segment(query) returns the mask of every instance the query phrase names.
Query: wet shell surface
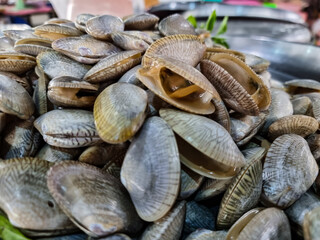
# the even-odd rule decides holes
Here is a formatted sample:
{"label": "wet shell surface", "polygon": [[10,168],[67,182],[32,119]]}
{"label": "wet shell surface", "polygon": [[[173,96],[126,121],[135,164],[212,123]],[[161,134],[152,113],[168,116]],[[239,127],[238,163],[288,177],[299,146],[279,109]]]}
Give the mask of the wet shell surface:
{"label": "wet shell surface", "polygon": [[144,221],[156,221],[165,216],[174,204],[177,196],[180,184],[180,165],[178,149],[175,141],[174,134],[165,121],[158,117],[152,117],[147,119],[138,135],[133,140],[126,154],[121,170],[121,181],[128,191],[139,215]]}
{"label": "wet shell surface", "polygon": [[172,109],[160,109],[160,115],[172,128],[176,135],[181,162],[199,174],[210,178],[227,179],[237,174],[241,167],[245,164],[245,160],[242,154],[232,139],[229,133],[220,125],[214,121],[204,117]]}
{"label": "wet shell surface", "polygon": [[287,208],[303,195],[311,186],[317,176],[319,169],[315,160],[305,139],[300,136],[293,134],[286,134],[277,138],[272,144],[267,154],[264,165],[263,172],[263,187],[261,199],[264,204],[268,206],[276,206],[280,208]]}
{"label": "wet shell surface", "polygon": [[97,168],[86,164],[72,161],[58,163],[53,166],[48,173],[48,187],[50,192],[61,208],[77,226],[91,236],[96,237],[106,236],[118,232],[123,232],[134,233],[140,230],[142,223],[134,209],[128,195],[119,180]]}
{"label": "wet shell surface", "polygon": [[105,142],[112,143],[122,143],[132,138],[142,125],[146,116],[147,100],[147,94],[143,89],[128,83],[115,83],[106,88],[97,98],[94,105],[94,115],[96,127],[99,135]]}
{"label": "wet shell surface", "polygon": [[196,32],[194,28],[182,15],[178,14],[173,14],[161,20],[158,27],[161,34],[165,36],[173,35],[178,34],[189,34],[196,35]]}

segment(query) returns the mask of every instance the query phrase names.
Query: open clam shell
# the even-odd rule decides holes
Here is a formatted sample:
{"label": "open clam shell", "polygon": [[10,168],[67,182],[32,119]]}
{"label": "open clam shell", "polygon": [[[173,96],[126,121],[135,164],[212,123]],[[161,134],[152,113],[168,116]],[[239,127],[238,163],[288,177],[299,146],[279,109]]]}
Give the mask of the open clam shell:
{"label": "open clam shell", "polygon": [[73,161],[67,161],[58,163],[51,168],[48,173],[48,187],[50,192],[60,207],[73,222],[81,229],[89,235],[95,237],[103,237],[118,232],[136,233],[141,229],[142,223],[134,209],[129,197],[119,180],[97,168],[90,165]]}
{"label": "open clam shell", "polygon": [[210,178],[227,179],[237,174],[241,167],[245,164],[245,160],[242,154],[232,139],[229,133],[220,125],[214,121],[204,117],[172,109],[160,109],[160,115],[172,128],[176,135],[180,156],[181,162],[199,174]]}
{"label": "open clam shell", "polygon": [[305,139],[300,136],[293,134],[286,134],[277,138],[272,144],[267,154],[264,165],[263,172],[263,187],[261,199],[264,205],[271,206],[276,206],[280,208],[284,208],[288,207],[298,199],[311,187],[317,176],[319,169],[315,160]]}
{"label": "open clam shell", "polygon": [[122,143],[132,138],[142,125],[146,116],[147,100],[147,95],[144,90],[134,85],[127,83],[115,83],[106,88],[103,92],[100,93],[94,104],[94,115],[96,127],[99,135],[105,142],[112,143]]}
{"label": "open clam shell", "polygon": [[36,56],[43,51],[46,51],[51,49],[51,41],[46,39],[40,38],[25,38],[17,41],[16,41],[14,49],[15,51],[27,54],[34,56]]}
{"label": "open clam shell", "polygon": [[123,31],[124,29],[124,24],[121,18],[115,16],[107,15],[101,15],[103,16],[99,16],[91,18],[86,22],[86,32],[95,38],[105,40],[109,40],[111,36],[111,33],[117,31]]}
{"label": "open clam shell", "polygon": [[159,55],[165,57],[173,58],[193,66],[195,67],[200,61],[204,56],[206,49],[205,44],[197,36],[185,34],[175,35],[161,38],[152,44],[150,46],[147,50],[145,54],[143,59],[142,64],[145,67],[152,65],[153,61],[152,55]]}
{"label": "open clam shell", "polygon": [[165,36],[180,34],[188,34],[197,35],[195,29],[182,15],[178,14],[173,14],[161,20],[158,27],[161,34]]}
{"label": "open clam shell", "polygon": [[85,80],[89,82],[94,83],[109,81],[116,79],[124,74],[128,70],[137,65],[141,63],[141,56],[142,52],[137,50],[129,50],[131,51],[126,51],[115,54],[102,59],[95,66],[90,69],[84,77]]}
{"label": "open clam shell", "polygon": [[15,52],[0,52],[0,71],[10,72],[19,74],[24,73],[32,69],[36,65],[35,58],[32,56],[26,54]]}
{"label": "open clam shell", "polygon": [[125,28],[127,30],[144,30],[153,29],[156,24],[158,23],[159,19],[156,15],[147,13],[142,13],[140,14],[135,14],[128,17],[124,20]]}
{"label": "open clam shell", "polygon": [[152,117],[147,119],[139,133],[133,140],[125,157],[121,170],[121,181],[128,191],[139,215],[144,221],[155,221],[165,216],[174,204],[177,196],[180,184],[180,165],[178,149],[176,143],[173,132],[164,120],[158,117]]}
{"label": "open clam shell", "polygon": [[0,181],[1,185],[0,192],[0,207],[7,215],[11,223],[15,226],[23,229],[34,230],[40,232],[57,232],[64,229],[75,229],[75,227],[66,215],[64,214],[50,194],[46,182],[47,178],[46,175],[48,170],[53,164],[44,160],[33,158],[19,158],[17,159],[12,159],[0,162]]}
{"label": "open clam shell", "polygon": [[50,23],[52,24],[46,24],[35,27],[34,32],[34,34],[40,37],[48,39],[53,41],[62,38],[76,36],[81,36],[83,33],[74,27],[69,26],[61,24],[56,24]]}
{"label": "open clam shell", "polygon": [[186,111],[198,114],[208,114],[213,113],[215,109],[214,104],[210,101],[214,98],[220,101],[220,97],[215,89],[205,77],[196,69],[190,65],[188,65],[181,61],[174,59],[157,56],[158,57],[153,56],[153,65],[149,68],[143,68],[137,71],[137,78],[154,93],[165,101],[176,107]]}

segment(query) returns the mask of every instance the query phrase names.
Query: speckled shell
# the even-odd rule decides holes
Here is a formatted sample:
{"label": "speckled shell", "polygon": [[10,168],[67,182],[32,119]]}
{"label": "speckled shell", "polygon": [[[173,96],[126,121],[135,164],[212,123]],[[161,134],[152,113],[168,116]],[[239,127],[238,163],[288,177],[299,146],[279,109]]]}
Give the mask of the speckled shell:
{"label": "speckled shell", "polygon": [[105,142],[112,143],[122,143],[132,138],[142,125],[146,116],[147,100],[147,94],[143,89],[128,83],[115,83],[106,88],[103,92],[100,93],[94,104],[94,115],[96,127],[99,135]]}
{"label": "speckled shell", "polygon": [[48,172],[48,187],[50,192],[60,207],[73,222],[83,231],[93,237],[100,237],[109,235],[113,233],[120,232],[136,233],[141,229],[142,223],[134,209],[128,195],[119,180],[97,168],[90,165],[73,161],[65,161],[54,165]]}
{"label": "speckled shell", "polygon": [[230,135],[223,127],[212,120],[204,117],[172,109],[160,109],[160,115],[172,128],[176,135],[178,145],[180,154],[180,158],[183,164],[199,174],[210,178],[227,179],[237,174],[241,167],[245,164],[245,160],[242,154],[232,139]]}
{"label": "speckled shell", "polygon": [[178,14],[173,14],[161,20],[158,27],[161,34],[165,36],[173,35],[178,34],[189,34],[196,35],[196,32],[194,28],[182,15]]}
{"label": "speckled shell", "polygon": [[24,73],[32,69],[36,65],[35,58],[32,56],[26,54],[15,52],[1,52],[0,55],[0,71],[15,73],[19,74]]}
{"label": "speckled shell", "polygon": [[217,228],[222,229],[231,227],[244,213],[248,211],[252,208],[256,206],[259,200],[261,194],[262,186],[262,164],[261,160],[267,152],[267,150],[259,147],[245,150],[245,154],[247,161],[246,165],[242,169],[229,186],[223,197],[220,205],[219,212],[217,219]]}
{"label": "speckled shell", "polygon": [[0,162],[0,182],[1,186],[0,191],[0,207],[7,215],[11,223],[16,227],[32,230],[41,231],[48,231],[52,232],[64,229],[74,229],[76,228],[68,218],[62,211],[50,194],[46,182],[46,173],[53,164],[44,160],[33,158],[16,158]]}
{"label": "speckled shell", "polygon": [[34,32],[34,34],[40,37],[41,37],[52,40],[53,41],[62,38],[76,36],[81,36],[83,33],[77,29],[76,28],[61,24],[46,24],[42,25],[35,27]]}
{"label": "speckled shell", "polygon": [[284,134],[296,134],[305,137],[316,132],[319,126],[318,122],[315,118],[307,116],[301,115],[293,115],[289,116],[286,116],[279,119],[271,124],[269,128],[268,135],[271,140],[273,140],[280,136]]}
{"label": "speckled shell", "polygon": [[115,16],[107,15],[101,15],[103,16],[99,16],[91,18],[86,22],[86,29],[87,33],[94,37],[98,39],[107,40],[111,39],[110,38],[110,34],[113,32],[118,31],[123,31],[124,29],[124,24],[121,18]]}
{"label": "speckled shell", "polygon": [[156,24],[157,22],[158,24],[159,19],[156,15],[147,13],[143,13],[139,14],[135,14],[128,17],[124,20],[125,28],[127,30],[144,30],[153,29]]}
{"label": "speckled shell", "polygon": [[127,71],[141,62],[141,51],[135,50],[126,51],[115,54],[102,59],[95,66],[90,69],[84,77],[85,80],[92,83],[104,82],[116,79],[121,76]]}
{"label": "speckled shell", "polygon": [[175,35],[162,38],[156,41],[152,44],[150,46],[147,50],[143,58],[142,65],[145,67],[152,65],[153,60],[152,56],[156,55],[160,55],[160,56],[173,58],[193,66],[195,67],[198,64],[205,54],[206,48],[205,44],[197,36],[185,34],[178,34],[180,35]]}
{"label": "speckled shell", "polygon": [[186,203],[185,201],[181,201],[176,204],[165,216],[156,222],[150,224],[143,233],[141,237],[139,238],[142,240],[164,240],[179,239],[181,234],[185,217],[186,211]]}
{"label": "speckled shell", "polygon": [[179,155],[177,145],[172,131],[165,121],[158,117],[152,117],[147,119],[139,133],[133,140],[125,157],[121,170],[121,181],[128,191],[139,215],[144,221],[156,221],[165,216],[174,204],[177,196],[180,184],[180,166]]}
{"label": "speckled shell", "polygon": [[264,204],[268,206],[276,206],[280,208],[284,208],[288,207],[301,197],[311,186],[317,176],[319,169],[306,141],[300,136],[293,134],[286,134],[277,138],[272,144],[267,154],[264,165],[263,172],[263,187],[261,199]]}

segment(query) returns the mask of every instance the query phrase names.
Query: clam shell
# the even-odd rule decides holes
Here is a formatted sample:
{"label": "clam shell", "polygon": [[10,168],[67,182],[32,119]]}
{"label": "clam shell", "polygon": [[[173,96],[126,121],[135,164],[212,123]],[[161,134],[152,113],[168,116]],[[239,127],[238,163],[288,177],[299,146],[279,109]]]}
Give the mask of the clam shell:
{"label": "clam shell", "polygon": [[317,120],[311,117],[302,115],[292,115],[290,116],[286,116],[279,119],[271,124],[269,128],[269,132],[268,134],[269,138],[273,140],[280,136],[284,134],[296,134],[305,137],[316,132],[319,126],[319,124]]}
{"label": "clam shell", "polygon": [[319,92],[320,90],[320,84],[318,81],[309,79],[293,79],[295,80],[291,80],[284,83],[287,88],[288,86],[288,92],[290,92],[292,94],[304,93],[313,92]]}
{"label": "clam shell", "polygon": [[276,206],[280,208],[284,208],[288,207],[301,197],[311,186],[317,176],[319,169],[315,160],[312,155],[306,140],[299,136],[294,134],[286,134],[277,138],[272,144],[267,154],[264,165],[263,172],[263,187],[261,199],[264,204],[270,206]]}
{"label": "clam shell", "polygon": [[17,30],[3,30],[3,34],[7,37],[13,40],[14,41],[16,41],[20,39],[27,38],[32,38],[36,36],[34,33],[34,29],[30,28],[31,29]]}
{"label": "clam shell", "polygon": [[180,34],[188,34],[197,35],[195,30],[194,28],[182,15],[178,14],[173,14],[161,20],[158,27],[161,34],[165,36]]}
{"label": "clam shell", "polygon": [[217,219],[217,228],[222,229],[231,227],[243,214],[251,209],[256,206],[259,200],[261,194],[262,186],[262,165],[261,160],[265,155],[267,153],[266,149],[258,147],[259,148],[253,148],[245,151],[250,154],[247,158],[247,162],[245,166],[233,180],[229,186],[223,197],[221,202]]}
{"label": "clam shell", "polygon": [[125,28],[127,30],[144,30],[153,29],[156,24],[158,23],[159,19],[156,15],[147,13],[142,13],[140,14],[135,14],[130,16],[124,20]]}
{"label": "clam shell", "polygon": [[138,70],[137,75],[138,79],[153,92],[163,100],[176,107],[186,111],[198,114],[208,114],[213,113],[215,108],[210,99],[214,98],[217,100],[221,100],[219,95],[207,79],[197,70],[191,66],[175,59],[158,57],[153,57],[154,61],[152,67]]}
{"label": "clam shell", "polygon": [[186,202],[184,201],[180,201],[167,213],[168,214],[156,222],[149,225],[143,233],[141,237],[139,238],[142,240],[164,240],[179,239],[181,234],[186,213]]}
{"label": "clam shell", "polygon": [[54,147],[47,144],[45,144],[36,155],[36,157],[42,159],[46,160],[50,162],[58,162],[62,161],[67,160],[77,159],[78,155],[81,153],[82,149],[78,148],[74,148],[70,149],[71,148],[66,148]]}
{"label": "clam shell", "polygon": [[34,56],[36,56],[40,53],[51,49],[51,41],[49,40],[44,39],[40,38],[25,38],[17,41],[16,42],[14,48],[15,51],[27,54]]}
{"label": "clam shell", "polygon": [[14,51],[14,44],[15,42],[11,38],[3,36],[4,37],[0,37],[0,51]]}
{"label": "clam shell", "polygon": [[320,99],[315,101],[312,104],[312,112],[314,117],[318,122],[320,125]]}
{"label": "clam shell", "polygon": [[133,30],[129,31],[125,31],[123,32],[132,36],[134,36],[140,39],[145,41],[146,43],[151,44],[154,42],[154,41],[150,35],[144,31],[136,31]]}
{"label": "clam shell", "polygon": [[232,178],[224,180],[218,179],[211,179],[207,178],[197,193],[195,197],[195,201],[201,201],[206,200],[218,195],[226,190],[232,181]]}
{"label": "clam shell", "polygon": [[311,151],[316,161],[319,161],[320,155],[320,134],[316,133],[309,135],[306,139],[310,148]]}
{"label": "clam shell", "polygon": [[47,87],[49,80],[47,76],[44,72],[42,68],[40,68],[36,67],[36,68],[38,71],[38,75],[39,77],[35,87],[34,92],[33,99],[35,103],[36,111],[38,115],[41,115],[45,113],[49,110],[53,108],[47,98]]}
{"label": "clam shell", "polygon": [[314,209],[313,210],[306,214],[303,225],[304,239],[307,240],[311,240],[316,239],[319,237],[320,233],[320,207]]}
{"label": "clam shell", "polygon": [[[210,56],[214,54],[221,53],[226,53],[234,56],[238,58],[243,61],[245,61],[246,57],[245,54],[241,53],[241,52],[229,49],[227,49],[219,47],[208,47],[206,50],[205,59],[210,59]],[[210,39],[210,34],[209,37]]]}
{"label": "clam shell", "polygon": [[100,142],[101,140],[99,137],[94,124],[94,120],[92,112],[84,110],[63,109],[61,110],[54,110],[44,114],[35,120],[34,125],[42,135],[44,139],[44,141],[53,146],[59,147],[70,148],[74,148],[93,145]]}
{"label": "clam shell", "polygon": [[67,161],[58,163],[51,167],[48,173],[48,187],[50,192],[60,207],[73,222],[82,230],[89,235],[95,237],[100,237],[109,235],[118,232],[123,232],[134,233],[139,231],[142,226],[142,222],[136,213],[127,193],[121,184],[119,180],[97,168],[90,165],[73,161]]}
{"label": "clam shell", "polygon": [[86,24],[88,20],[96,16],[96,15],[91,14],[87,13],[85,13],[77,15],[75,22],[75,24],[76,28],[84,32],[86,32]]}
{"label": "clam shell", "polygon": [[122,82],[125,83],[129,83],[137,86],[142,88],[146,88],[145,87],[139,80],[136,76],[136,72],[142,67],[140,64],[132,68],[124,74],[123,75],[119,80],[118,83]]}
{"label": "clam shell", "polygon": [[12,73],[8,72],[0,72],[0,75],[2,75],[6,76],[11,79],[14,80],[22,86],[27,90],[27,92],[31,94],[33,89],[28,80],[26,77],[23,77],[23,78],[16,75]]}
{"label": "clam shell", "polygon": [[257,73],[261,73],[268,69],[270,62],[267,60],[258,56],[251,54],[244,54],[245,58],[245,63],[250,67]]}
{"label": "clam shell", "polygon": [[226,236],[227,236],[227,232],[225,231],[213,231],[205,229],[198,229],[189,235],[185,240],[213,240],[211,239],[218,240],[225,240]]}
{"label": "clam shell", "polygon": [[[108,161],[108,159],[107,159],[109,156],[107,148],[104,144],[100,144],[102,145],[91,146],[84,150],[80,156],[79,157],[79,161],[85,163],[96,166],[104,166]],[[118,149],[114,148],[115,151]]]}
{"label": "clam shell", "polygon": [[146,116],[147,100],[147,93],[142,89],[129,83],[115,83],[106,88],[97,98],[94,105],[94,115],[96,127],[99,135],[105,142],[112,143],[122,143],[132,138],[142,125]]}
{"label": "clam shell", "polygon": [[180,184],[181,182],[179,197],[181,199],[185,199],[191,196],[194,192],[198,190],[204,179],[204,177],[194,172],[190,169],[183,165],[182,164],[181,169]]}
{"label": "clam shell", "polygon": [[0,201],[0,207],[7,215],[11,223],[16,227],[32,230],[56,232],[65,229],[74,229],[75,227],[64,213],[60,209],[50,194],[46,182],[46,173],[53,164],[44,160],[33,158],[19,158],[17,159],[12,159],[0,162],[0,182],[1,186],[0,191],[1,196]]}
{"label": "clam shell", "polygon": [[83,78],[90,68],[90,66],[82,64],[79,63],[67,57],[62,54],[55,51],[47,51],[40,53],[37,57],[37,63],[43,70],[48,76],[48,77],[52,79],[52,78],[64,76],[68,76],[81,79]]}
{"label": "clam shell", "polygon": [[26,54],[15,52],[1,52],[0,55],[0,71],[16,73],[19,74],[24,73],[32,69],[36,65],[35,58],[32,56]]}
{"label": "clam shell", "polygon": [[291,101],[293,108],[293,114],[296,115],[310,115],[307,113],[311,112],[312,106],[312,104],[310,98],[306,97],[300,97],[292,100]]}
{"label": "clam shell", "polygon": [[212,120],[204,117],[171,109],[160,109],[160,115],[172,128],[175,133],[179,149],[181,162],[199,174],[210,178],[227,179],[237,174],[240,168],[245,164],[245,160],[242,154],[232,139],[229,133],[221,126]]}
{"label": "clam shell", "polygon": [[128,150],[121,169],[121,181],[128,191],[139,215],[144,221],[155,221],[165,216],[174,204],[177,196],[180,184],[180,164],[177,145],[172,131],[165,121],[158,117],[152,117],[147,119],[139,133],[133,140]]}
{"label": "clam shell", "polygon": [[145,54],[142,63],[144,67],[152,65],[153,61],[152,56],[156,55],[160,55],[160,56],[173,58],[193,66],[195,67],[200,61],[203,57],[205,53],[206,49],[205,44],[197,36],[184,34],[175,35],[162,38],[150,45]]}
{"label": "clam shell", "polygon": [[111,36],[111,33],[117,31],[123,31],[124,29],[124,24],[121,18],[115,16],[107,15],[101,15],[103,16],[99,16],[91,18],[87,21],[86,26],[86,32],[95,38],[105,40],[109,40]]}
{"label": "clam shell", "polygon": [[127,51],[118,53],[102,59],[93,67],[88,71],[84,77],[85,80],[92,83],[96,83],[100,82],[113,80],[118,78],[123,75],[126,71],[139,64],[141,60],[141,51],[135,50]]}
{"label": "clam shell", "polygon": [[143,40],[135,36],[128,34],[124,32],[114,32],[110,34],[114,44],[123,49],[128,50],[136,50],[145,51],[149,46],[149,44]]}
{"label": "clam shell", "polygon": [[50,19],[44,22],[44,24],[59,24],[68,23],[72,23],[72,21],[67,19],[59,18],[50,18]]}
{"label": "clam shell", "polygon": [[35,107],[31,97],[25,89],[18,83],[9,77],[4,75],[0,74],[0,110],[3,112],[14,115],[22,119],[29,119],[32,115],[34,113]]}
{"label": "clam shell", "polygon": [[69,25],[57,24],[43,24],[45,25],[41,25],[34,28],[34,34],[40,37],[48,39],[53,41],[62,38],[76,36],[81,36],[83,33],[74,27],[68,26]]}

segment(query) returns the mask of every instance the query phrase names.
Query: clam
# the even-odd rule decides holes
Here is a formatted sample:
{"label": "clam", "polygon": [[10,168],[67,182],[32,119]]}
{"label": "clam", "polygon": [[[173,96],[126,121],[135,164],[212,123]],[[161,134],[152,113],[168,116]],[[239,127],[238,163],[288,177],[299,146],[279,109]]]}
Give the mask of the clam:
{"label": "clam", "polygon": [[26,90],[18,83],[9,77],[5,75],[0,74],[0,110],[3,112],[14,115],[22,119],[29,119],[34,112],[35,108],[32,99]]}
{"label": "clam", "polygon": [[35,105],[37,114],[40,115],[41,115],[47,112],[51,109],[53,108],[47,98],[47,87],[49,80],[47,76],[41,67],[37,68],[36,68],[38,72],[39,77],[34,90],[33,98]]}
{"label": "clam", "polygon": [[213,113],[215,109],[214,104],[210,101],[214,98],[220,101],[220,97],[215,89],[205,77],[196,69],[189,65],[188,65],[181,61],[174,59],[157,56],[158,57],[153,56],[153,65],[149,68],[143,68],[137,71],[137,75],[138,79],[153,92],[163,100],[176,107],[189,112],[200,114],[208,114]]}
{"label": "clam", "polygon": [[72,21],[67,19],[59,18],[50,18],[50,19],[44,22],[44,24],[59,24],[68,23],[72,23]]}
{"label": "clam", "polygon": [[242,154],[232,139],[229,133],[221,126],[214,121],[204,117],[171,109],[160,109],[160,115],[172,128],[176,135],[180,155],[180,159],[182,163],[197,173],[210,178],[227,179],[235,176],[240,169],[245,164],[245,160]]}
{"label": "clam", "polygon": [[[107,147],[103,144],[99,145],[91,146],[84,150],[79,157],[79,161],[85,163],[96,166],[103,166],[108,163],[108,152]],[[112,146],[116,146],[118,145],[114,145]],[[116,148],[113,149],[116,150]]]}
{"label": "clam", "polygon": [[84,32],[86,32],[86,24],[88,20],[96,16],[96,15],[91,14],[87,13],[85,13],[77,15],[75,22],[75,27]]}
{"label": "clam", "polygon": [[258,75],[266,86],[267,86],[270,91],[271,87],[271,74],[270,72],[266,70],[267,71],[264,71],[258,74]]}
{"label": "clam", "polygon": [[202,183],[204,179],[204,177],[194,172],[190,169],[183,165],[182,164],[181,169],[180,184],[181,182],[179,197],[181,199],[185,199],[189,197],[195,192],[196,192]]}
{"label": "clam", "polygon": [[142,13],[140,14],[135,14],[128,17],[124,20],[125,28],[127,30],[144,30],[153,29],[157,23],[158,23],[159,19],[156,15],[147,13]]}
{"label": "clam", "polygon": [[143,233],[141,237],[138,239],[143,240],[164,240],[179,239],[181,234],[186,213],[186,204],[185,200],[180,202],[176,203],[176,205],[162,218],[156,222],[150,224]]}
{"label": "clam", "polygon": [[215,107],[215,111],[214,113],[207,116],[209,118],[215,121],[225,128],[230,134],[231,130],[231,121],[230,117],[229,112],[224,103],[220,98],[216,99],[212,99],[213,104],[214,102]]}
{"label": "clam", "polygon": [[[205,59],[210,59],[211,55],[213,55],[219,53],[224,53],[232,55],[238,58],[243,61],[245,61],[246,57],[245,54],[244,54],[240,52],[235,50],[227,49],[219,47],[208,47],[206,50]],[[210,35],[209,36],[210,38]]]}
{"label": "clam", "polygon": [[265,155],[267,151],[263,148],[259,147],[245,150],[244,155],[246,156],[247,162],[246,164],[239,173],[233,180],[229,186],[222,199],[217,219],[217,228],[222,229],[231,227],[243,214],[256,206],[259,200],[261,194],[262,186],[262,165],[261,160]]}
{"label": "clam", "polygon": [[150,45],[145,54],[143,59],[142,64],[145,67],[151,66],[154,61],[153,56],[158,56],[159,55],[163,57],[167,57],[181,61],[195,67],[200,61],[204,56],[206,49],[205,45],[197,36],[185,34],[181,34],[179,35],[175,35],[162,38]]}
{"label": "clam", "polygon": [[142,88],[146,88],[145,87],[139,80],[136,76],[136,72],[141,68],[141,66],[140,64],[132,68],[124,74],[122,76],[119,80],[118,82],[120,83],[121,82],[126,83],[130,83]]}
{"label": "clam", "polygon": [[81,64],[67,57],[62,54],[55,51],[47,51],[40,53],[37,57],[37,63],[43,70],[48,76],[51,79],[56,77],[67,76],[78,78],[80,79],[83,78],[90,68],[88,65]]}
{"label": "clam", "polygon": [[292,115],[290,116],[286,116],[279,119],[271,124],[268,131],[268,135],[271,140],[273,140],[280,136],[284,134],[296,134],[305,137],[316,132],[319,126],[319,124],[317,120],[311,117],[303,115]]}
{"label": "clam", "polygon": [[53,146],[59,147],[70,148],[74,148],[93,145],[100,142],[101,140],[99,137],[94,124],[94,120],[92,112],[84,110],[64,109],[60,110],[55,110],[45,113],[35,120],[34,125],[42,135],[44,139],[44,141]]}
{"label": "clam", "polygon": [[146,116],[147,100],[147,93],[142,89],[129,83],[115,83],[106,88],[103,92],[100,93],[95,102],[94,107],[94,115],[96,127],[99,135],[105,142],[112,143],[122,143],[132,138],[142,125]]}
{"label": "clam", "polygon": [[271,95],[269,90],[259,77],[243,62],[238,58],[226,53],[218,53],[210,56],[209,60],[204,60],[200,62],[201,71],[215,87],[221,96],[227,106],[238,112],[249,115],[258,115],[262,111],[267,110],[271,102]]}
{"label": "clam", "polygon": [[34,56],[36,56],[40,53],[51,49],[51,41],[46,39],[38,38],[25,38],[16,41],[14,48],[15,51],[27,54]]}
{"label": "clam", "polygon": [[3,30],[3,34],[7,37],[13,40],[14,41],[16,41],[20,39],[29,38],[33,38],[37,35],[34,34],[34,29],[30,28],[29,29],[19,30]]}
{"label": "clam", "polygon": [[14,51],[14,40],[10,39],[12,38],[7,37],[3,36],[5,37],[0,37],[0,51]]}
{"label": "clam", "polygon": [[69,218],[82,230],[89,235],[95,237],[103,237],[118,232],[136,233],[141,229],[142,223],[134,209],[128,195],[119,180],[97,168],[90,165],[73,161],[67,161],[58,163],[51,167],[48,173],[48,187],[50,192],[57,203]]}
{"label": "clam", "polygon": [[99,238],[99,240],[130,240],[133,239],[128,236],[124,234],[120,233],[118,234],[114,234],[103,238]]}
{"label": "clam", "polygon": [[69,25],[57,24],[43,24],[45,25],[41,25],[34,28],[34,34],[40,37],[48,39],[52,41],[62,38],[69,37],[81,36],[83,33],[74,27],[68,26]]}
{"label": "clam", "polygon": [[313,155],[317,162],[320,158],[320,134],[316,133],[313,134],[309,135],[306,139],[310,148],[311,151]]}
{"label": "clam", "polygon": [[314,92],[319,92],[320,90],[320,85],[319,81],[308,79],[295,79],[293,80],[292,80],[285,82],[285,86],[288,88],[288,92],[289,92],[292,94],[298,94]]}
{"label": "clam", "polygon": [[314,240],[318,238],[320,234],[319,229],[320,231],[320,207],[318,207],[307,213],[304,219],[303,226],[304,239],[307,240]]}
{"label": "clam", "polygon": [[195,197],[195,201],[201,201],[209,199],[214,197],[225,191],[227,191],[226,190],[232,181],[232,178],[224,180],[218,179],[211,179],[207,178],[202,185],[197,193]]}
{"label": "clam", "polygon": [[270,62],[267,60],[258,56],[251,54],[244,54],[245,58],[245,63],[249,66],[257,73],[261,73],[268,69]]}
{"label": "clam", "polygon": [[320,92],[309,92],[311,93],[306,93],[296,94],[291,97],[294,99],[305,96],[306,97],[307,97],[312,101],[310,102],[318,101],[316,100],[320,99]]}
{"label": "clam", "polygon": [[85,80],[92,83],[96,83],[110,81],[118,78],[123,75],[126,71],[139,64],[141,60],[141,51],[135,50],[126,51],[115,54],[102,59],[88,71],[84,77]]}
{"label": "clam", "polygon": [[309,189],[317,177],[319,169],[315,160],[305,139],[300,136],[293,134],[286,134],[277,138],[272,144],[267,154],[264,165],[263,172],[263,187],[261,199],[264,205],[271,206],[276,206],[280,208],[286,208],[293,204],[298,199]]}
{"label": "clam", "polygon": [[50,162],[58,162],[66,160],[70,160],[77,159],[82,150],[83,149],[77,148],[64,148],[51,146],[47,144],[45,144],[38,152],[35,157],[46,160]]}
{"label": "clam", "polygon": [[172,131],[165,121],[158,117],[152,117],[147,119],[137,136],[133,139],[125,157],[121,170],[121,181],[128,191],[139,215],[142,219],[149,222],[158,220],[165,216],[174,204],[177,196],[180,184],[180,165],[177,145]]}
{"label": "clam", "polygon": [[27,78],[25,77],[20,77],[12,73],[8,72],[0,72],[0,75],[2,75],[6,76],[11,79],[14,80],[26,89],[28,93],[32,93],[32,87],[29,82]]}
{"label": "clam", "polygon": [[46,173],[53,164],[44,160],[33,158],[24,158],[16,159],[16,158],[0,162],[0,182],[1,186],[0,191],[0,207],[7,215],[12,225],[19,228],[36,231],[39,233],[44,232],[49,232],[52,234],[57,234],[59,230],[74,230],[75,227],[66,215],[60,209],[50,194],[46,182]]}
{"label": "clam", "polygon": [[36,65],[35,58],[32,56],[26,54],[15,52],[1,52],[0,55],[0,71],[10,72],[19,74],[24,73],[32,69]]}
{"label": "clam", "polygon": [[87,20],[86,25],[86,32],[95,38],[105,40],[109,40],[111,36],[111,33],[117,31],[123,31],[124,29],[124,24],[122,20],[118,17],[109,15],[103,15],[95,17],[94,17]]}
{"label": "clam", "polygon": [[71,58],[79,62],[87,64],[93,64],[99,62],[103,58],[120,52],[121,50],[112,44],[110,43],[101,41],[87,35],[80,37],[69,37],[56,40],[52,44],[52,48],[57,51],[62,53]]}
{"label": "clam", "polygon": [[94,104],[99,86],[98,85],[89,83],[80,79],[75,78],[73,77],[64,76],[60,77],[56,77],[49,82],[47,94],[50,101],[57,106],[72,107],[90,107]]}
{"label": "clam", "polygon": [[298,97],[300,98],[296,98],[292,100],[291,100],[293,108],[293,114],[296,115],[309,115],[309,113],[311,113],[312,108],[312,104],[310,98],[306,97]]}
{"label": "clam", "polygon": [[292,230],[300,236],[303,236],[303,227],[304,221],[306,221],[308,217],[307,218],[307,214],[311,212],[312,210],[320,207],[320,200],[319,196],[316,195],[310,191],[309,191],[304,194],[293,204],[287,209],[286,208],[285,212],[290,221],[292,226]]}
{"label": "clam", "polygon": [[260,209],[253,209],[245,214],[232,226],[227,235],[226,240],[230,240],[234,239],[241,240],[254,240],[258,239],[263,240],[273,239],[284,240],[290,240],[291,236],[290,227],[288,219],[282,210],[275,208]]}
{"label": "clam", "polygon": [[314,117],[318,122],[319,124],[320,122],[320,99],[315,101],[312,104],[312,112]]}
{"label": "clam", "polygon": [[138,38],[144,41],[149,44],[152,44],[154,41],[151,36],[147,33],[143,31],[139,31],[131,30],[129,31],[124,31],[124,33],[125,33]]}
{"label": "clam", "polygon": [[226,236],[227,236],[227,232],[225,231],[213,231],[206,229],[198,229],[190,234],[185,240],[213,240],[211,239],[218,240],[225,240]]}
{"label": "clam", "polygon": [[161,34],[165,36],[180,34],[189,34],[196,35],[196,32],[194,28],[182,15],[178,14],[173,14],[161,20],[158,27]]}
{"label": "clam", "polygon": [[145,51],[149,46],[149,44],[143,40],[135,36],[128,34],[125,32],[114,32],[110,34],[114,44],[123,49],[128,50],[136,50]]}

